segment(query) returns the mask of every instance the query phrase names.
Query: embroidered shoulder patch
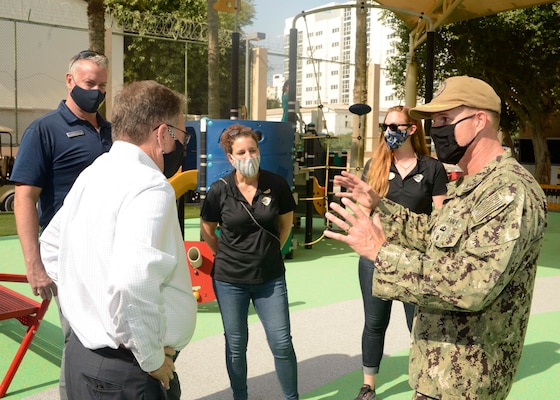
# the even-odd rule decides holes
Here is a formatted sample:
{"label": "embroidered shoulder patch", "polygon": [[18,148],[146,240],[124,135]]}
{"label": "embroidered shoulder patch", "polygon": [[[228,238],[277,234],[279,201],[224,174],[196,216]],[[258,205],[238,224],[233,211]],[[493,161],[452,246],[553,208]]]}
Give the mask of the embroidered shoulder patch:
{"label": "embroidered shoulder patch", "polygon": [[506,206],[513,201],[514,197],[512,194],[507,196],[499,192],[497,192],[492,195],[483,201],[478,208],[472,211],[472,215],[476,222],[479,222],[484,219],[489,215],[498,210],[502,209]]}

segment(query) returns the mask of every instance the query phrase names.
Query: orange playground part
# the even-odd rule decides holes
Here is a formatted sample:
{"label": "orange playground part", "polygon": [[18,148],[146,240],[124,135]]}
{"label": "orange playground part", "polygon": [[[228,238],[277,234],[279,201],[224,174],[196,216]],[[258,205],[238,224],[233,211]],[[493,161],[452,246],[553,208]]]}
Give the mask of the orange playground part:
{"label": "orange playground part", "polygon": [[214,255],[206,243],[201,241],[185,241],[184,243],[192,282],[193,292],[198,303],[204,303],[212,301],[216,298],[213,290],[211,274],[214,259]]}

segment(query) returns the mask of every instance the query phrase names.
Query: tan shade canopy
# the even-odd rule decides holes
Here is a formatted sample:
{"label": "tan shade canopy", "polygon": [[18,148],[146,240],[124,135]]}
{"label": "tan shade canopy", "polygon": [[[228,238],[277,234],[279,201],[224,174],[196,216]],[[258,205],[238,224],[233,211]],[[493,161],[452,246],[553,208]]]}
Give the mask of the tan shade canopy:
{"label": "tan shade canopy", "polygon": [[[412,11],[418,13],[422,13],[431,19],[435,29],[444,24],[467,20],[490,15],[505,11],[522,8],[551,3],[556,1],[544,0],[376,0],[380,5]],[[419,18],[410,14],[395,12],[405,23],[412,30],[417,29]]]}

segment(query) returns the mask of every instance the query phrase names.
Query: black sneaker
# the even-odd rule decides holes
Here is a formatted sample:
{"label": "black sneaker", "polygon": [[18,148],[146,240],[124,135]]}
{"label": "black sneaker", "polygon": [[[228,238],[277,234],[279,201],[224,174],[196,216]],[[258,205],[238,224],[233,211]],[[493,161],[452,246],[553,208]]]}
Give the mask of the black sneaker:
{"label": "black sneaker", "polygon": [[358,394],[354,399],[355,400],[372,400],[376,399],[376,394],[375,389],[372,390],[371,386],[367,384],[364,384],[361,388],[359,393]]}

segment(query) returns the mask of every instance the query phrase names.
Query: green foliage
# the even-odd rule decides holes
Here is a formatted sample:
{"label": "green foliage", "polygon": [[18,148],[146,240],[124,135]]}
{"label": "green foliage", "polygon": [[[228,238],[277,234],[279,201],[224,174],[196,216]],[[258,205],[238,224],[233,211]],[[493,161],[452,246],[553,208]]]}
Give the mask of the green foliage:
{"label": "green foliage", "polygon": [[338,152],[344,150],[348,151],[351,149],[352,141],[352,134],[346,134],[342,135],[336,135],[331,139],[327,139],[321,138],[320,140],[322,144],[323,148],[327,149],[327,141],[330,141],[330,146],[329,150],[331,151]]}
{"label": "green foliage", "polygon": [[282,107],[281,102],[279,99],[272,99],[268,98],[267,101],[267,109],[281,108]]}
{"label": "green foliage", "polygon": [[[187,85],[188,114],[207,114],[208,104],[208,55],[206,43],[188,42],[150,36],[126,35],[125,39],[124,60],[124,81],[127,83],[138,80],[150,79],[155,80],[181,93],[185,93],[185,80]],[[123,18],[124,11],[138,13],[137,28],[141,30],[143,24],[158,24],[158,18],[172,16],[177,18],[207,24],[207,1],[199,0],[104,0],[111,8],[118,18]],[[231,94],[231,46],[220,47],[220,110],[222,119],[229,117]],[[250,24],[254,15],[253,0],[242,1],[242,6],[238,16],[238,25],[242,27]],[[234,15],[229,13],[219,13],[221,30],[234,30]],[[240,88],[243,83],[243,69],[240,65]],[[185,70],[187,70],[187,79],[185,79]],[[241,47],[240,52],[245,51]],[[244,59],[240,54],[240,60]]]}
{"label": "green foliage", "polygon": [[[334,135],[333,136],[331,132],[332,137],[331,139],[321,138],[319,140],[323,148],[327,150],[327,145],[330,145],[329,150],[330,151],[338,152],[343,150],[348,151],[351,149],[352,143],[352,134]],[[304,150],[304,140],[300,140],[295,146],[295,150]]]}
{"label": "green foliage", "polygon": [[[495,15],[443,26],[436,32],[435,41],[434,76],[437,82],[448,76],[465,74],[487,80],[494,88],[507,105],[502,114],[502,127],[509,131],[515,130],[520,120],[537,118],[560,109],[560,60],[559,56],[560,44],[560,3],[551,4],[506,12]],[[398,53],[404,55],[408,53],[409,34],[404,24],[391,13],[385,13],[384,22],[398,31],[401,41],[397,46]],[[406,68],[406,57],[388,59],[388,69],[391,79],[399,84],[400,95],[404,92],[404,79]],[[419,68],[417,85],[419,96],[425,96],[425,63],[426,45],[424,42],[416,51],[416,58]]]}

